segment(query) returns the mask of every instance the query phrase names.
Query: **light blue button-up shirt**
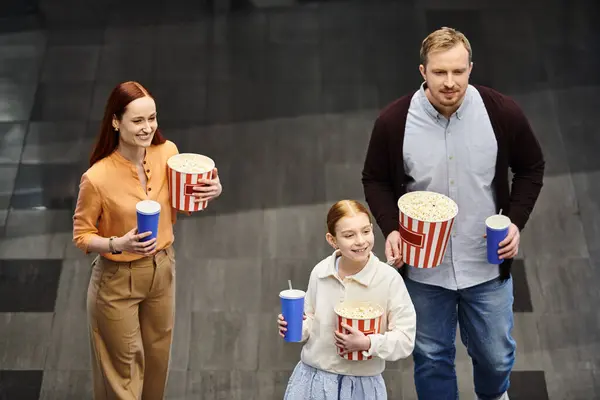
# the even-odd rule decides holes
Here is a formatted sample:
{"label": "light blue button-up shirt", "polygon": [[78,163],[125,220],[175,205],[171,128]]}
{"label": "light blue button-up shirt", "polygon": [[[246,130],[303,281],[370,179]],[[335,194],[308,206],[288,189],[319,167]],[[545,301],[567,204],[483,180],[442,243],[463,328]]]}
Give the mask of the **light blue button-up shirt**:
{"label": "light blue button-up shirt", "polygon": [[463,103],[449,120],[438,112],[427,99],[424,84],[411,100],[406,123],[404,143],[404,160],[406,173],[414,179],[407,187],[408,191],[424,190],[437,192],[450,197],[458,204],[459,210],[443,262],[440,266],[429,269],[408,268],[408,278],[417,282],[439,286],[452,290],[462,289],[486,282],[499,276],[499,267],[487,262],[485,234],[485,219],[496,212],[495,197],[491,184],[494,178],[497,154],[497,141],[481,96],[473,86],[468,87]]}

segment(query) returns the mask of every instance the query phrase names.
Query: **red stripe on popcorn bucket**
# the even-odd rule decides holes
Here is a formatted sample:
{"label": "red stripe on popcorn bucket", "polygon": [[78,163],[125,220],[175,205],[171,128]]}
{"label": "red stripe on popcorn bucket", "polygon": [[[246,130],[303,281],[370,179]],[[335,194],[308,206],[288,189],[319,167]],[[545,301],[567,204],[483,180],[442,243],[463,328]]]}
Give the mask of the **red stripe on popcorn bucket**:
{"label": "red stripe on popcorn bucket", "polygon": [[197,186],[198,179],[212,179],[215,166],[214,160],[204,155],[189,153],[182,153],[170,157],[167,162],[169,190],[172,207],[178,210],[191,212],[200,211],[207,207],[207,201],[199,202],[195,201],[194,192],[193,187]]}
{"label": "red stripe on popcorn bucket", "polygon": [[399,230],[401,238],[401,248],[403,261],[408,265],[418,268],[433,268],[438,266],[442,263],[456,216],[458,212],[458,206],[452,199],[439,193],[419,191],[417,192],[410,192],[401,197],[398,202],[399,212]]}
{"label": "red stripe on popcorn bucket", "polygon": [[[381,306],[375,304],[362,302],[343,302],[337,305],[334,310],[337,317],[337,331],[345,334],[349,334],[348,330],[341,325],[345,324],[359,330],[366,335],[381,333],[381,323],[384,310]],[[350,352],[346,354],[342,355],[342,350],[338,348],[338,354],[342,357],[348,360],[355,361],[369,360],[373,356],[365,356],[362,351]],[[352,313],[352,310],[357,310],[361,308],[368,310],[371,307],[371,314],[374,314],[375,316],[368,315],[363,318],[348,318],[348,312]]]}

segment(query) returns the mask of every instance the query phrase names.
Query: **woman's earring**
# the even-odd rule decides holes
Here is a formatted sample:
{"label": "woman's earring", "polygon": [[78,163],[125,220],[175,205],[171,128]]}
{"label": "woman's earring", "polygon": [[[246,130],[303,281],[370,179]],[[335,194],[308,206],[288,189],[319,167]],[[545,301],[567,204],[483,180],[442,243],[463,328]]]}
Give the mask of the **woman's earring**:
{"label": "woman's earring", "polygon": [[114,127],[114,131],[117,132],[118,132],[118,128],[116,127]]}

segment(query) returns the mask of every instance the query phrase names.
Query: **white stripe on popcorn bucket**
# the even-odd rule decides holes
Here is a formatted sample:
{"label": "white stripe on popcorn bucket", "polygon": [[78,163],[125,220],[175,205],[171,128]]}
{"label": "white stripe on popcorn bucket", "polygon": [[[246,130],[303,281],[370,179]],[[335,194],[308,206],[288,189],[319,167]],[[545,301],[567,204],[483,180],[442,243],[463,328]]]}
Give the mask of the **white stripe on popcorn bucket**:
{"label": "white stripe on popcorn bucket", "polygon": [[[399,213],[399,229],[401,238],[402,254],[403,261],[410,266],[418,268],[433,268],[438,266],[442,263],[456,216],[458,212],[458,207],[455,202],[446,196],[432,192],[410,192],[401,197],[398,201]],[[419,219],[408,215],[410,211],[415,215],[416,213],[414,209],[407,211],[407,204],[411,201],[411,197],[418,201],[425,199],[432,201],[438,205],[440,209],[436,216],[431,216],[430,221],[426,221],[424,217]]]}
{"label": "white stripe on popcorn bucket", "polygon": [[199,179],[211,179],[215,165],[214,161],[210,158],[204,155],[189,153],[182,153],[170,157],[167,162],[169,187],[172,207],[178,210],[191,212],[200,211],[207,207],[207,201],[201,202],[196,202],[195,200],[193,187],[198,185],[197,183]]}
{"label": "white stripe on popcorn bucket", "polygon": [[[345,324],[359,330],[365,334],[365,335],[381,333],[381,324],[383,312],[384,312],[382,307],[375,304],[364,302],[342,302],[335,307],[335,309],[337,320],[337,331],[346,334],[350,333],[341,325]],[[359,307],[372,307],[376,309],[377,316],[366,318],[347,318],[341,310],[354,309]],[[360,352],[352,352],[342,355],[342,351],[338,347],[338,354],[342,357],[348,360],[355,361],[369,360],[373,356],[365,356],[362,351]]]}

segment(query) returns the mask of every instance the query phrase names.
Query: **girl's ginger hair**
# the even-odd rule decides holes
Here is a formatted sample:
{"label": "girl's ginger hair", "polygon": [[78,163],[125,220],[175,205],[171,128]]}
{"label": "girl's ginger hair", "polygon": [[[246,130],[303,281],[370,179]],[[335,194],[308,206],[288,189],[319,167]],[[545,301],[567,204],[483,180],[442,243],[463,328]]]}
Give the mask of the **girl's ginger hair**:
{"label": "girl's ginger hair", "polygon": [[371,223],[371,216],[369,212],[365,206],[359,202],[355,200],[340,200],[333,205],[330,209],[327,215],[327,230],[330,235],[335,236],[336,232],[336,226],[339,221],[344,217],[349,216],[354,216],[362,213],[366,215]]}

